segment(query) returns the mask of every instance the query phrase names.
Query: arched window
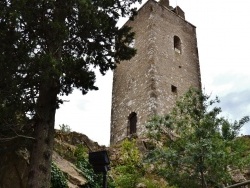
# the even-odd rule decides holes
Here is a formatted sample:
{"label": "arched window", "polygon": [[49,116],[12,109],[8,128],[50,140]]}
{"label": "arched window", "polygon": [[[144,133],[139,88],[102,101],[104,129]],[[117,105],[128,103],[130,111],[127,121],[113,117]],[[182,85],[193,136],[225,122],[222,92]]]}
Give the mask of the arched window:
{"label": "arched window", "polygon": [[136,133],[136,129],[137,119],[137,114],[134,112],[133,112],[129,115],[128,119],[128,123],[129,125],[128,130],[129,128],[128,133],[130,135]]}
{"label": "arched window", "polygon": [[181,41],[179,37],[178,36],[174,36],[174,49],[177,53],[181,53]]}

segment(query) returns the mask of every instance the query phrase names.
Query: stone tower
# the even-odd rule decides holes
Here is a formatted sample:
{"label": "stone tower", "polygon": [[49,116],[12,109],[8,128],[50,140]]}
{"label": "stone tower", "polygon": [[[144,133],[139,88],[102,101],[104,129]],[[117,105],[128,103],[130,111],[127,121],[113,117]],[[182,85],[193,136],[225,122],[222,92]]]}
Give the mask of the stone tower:
{"label": "stone tower", "polygon": [[131,26],[136,34],[133,46],[137,49],[137,54],[129,61],[125,61],[120,63],[114,72],[112,98],[111,125],[111,145],[120,141],[132,135],[142,136],[145,131],[145,124],[154,114],[162,115],[169,113],[175,102],[178,96],[182,95],[191,87],[201,88],[200,72],[196,34],[196,27],[184,19],[185,15],[180,7],[171,8],[168,0],[161,0],[159,3],[153,0],[149,0],[140,9],[134,21],[128,21],[126,25]]}

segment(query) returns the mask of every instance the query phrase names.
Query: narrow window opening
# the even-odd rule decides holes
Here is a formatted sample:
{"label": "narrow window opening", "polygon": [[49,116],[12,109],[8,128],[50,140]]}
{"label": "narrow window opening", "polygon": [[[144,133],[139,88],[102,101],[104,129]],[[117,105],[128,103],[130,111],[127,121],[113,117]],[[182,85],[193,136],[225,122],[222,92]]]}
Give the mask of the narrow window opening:
{"label": "narrow window opening", "polygon": [[129,115],[128,119],[129,123],[129,131],[128,132],[130,135],[136,133],[137,118],[137,114],[134,112],[133,112]]}
{"label": "narrow window opening", "polygon": [[177,94],[177,87],[173,85],[171,85],[171,91],[176,94]]}
{"label": "narrow window opening", "polygon": [[178,36],[174,36],[174,50],[178,53],[180,54],[181,52],[181,41],[179,37]]}

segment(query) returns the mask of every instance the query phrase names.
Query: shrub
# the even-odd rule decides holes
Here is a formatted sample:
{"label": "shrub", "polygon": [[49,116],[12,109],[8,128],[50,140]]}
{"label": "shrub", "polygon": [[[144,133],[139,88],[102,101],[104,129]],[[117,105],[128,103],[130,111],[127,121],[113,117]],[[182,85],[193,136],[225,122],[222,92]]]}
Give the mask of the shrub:
{"label": "shrub", "polygon": [[52,162],[51,173],[51,188],[68,188],[67,181],[66,177],[65,176],[61,170]]}

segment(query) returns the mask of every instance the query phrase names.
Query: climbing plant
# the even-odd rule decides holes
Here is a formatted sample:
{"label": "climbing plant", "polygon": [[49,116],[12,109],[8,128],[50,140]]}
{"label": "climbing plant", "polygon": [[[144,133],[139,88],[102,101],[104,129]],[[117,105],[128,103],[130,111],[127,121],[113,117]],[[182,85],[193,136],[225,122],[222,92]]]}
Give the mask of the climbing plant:
{"label": "climbing plant", "polygon": [[90,163],[89,164],[87,153],[85,149],[82,145],[79,145],[75,151],[76,163],[77,168],[78,168],[81,170],[82,174],[87,180],[88,183],[85,186],[85,188],[101,188],[102,186],[102,177],[99,175],[94,173],[94,171]]}
{"label": "climbing plant", "polygon": [[56,164],[52,162],[51,171],[51,188],[68,188],[66,176],[63,173],[56,165]]}

